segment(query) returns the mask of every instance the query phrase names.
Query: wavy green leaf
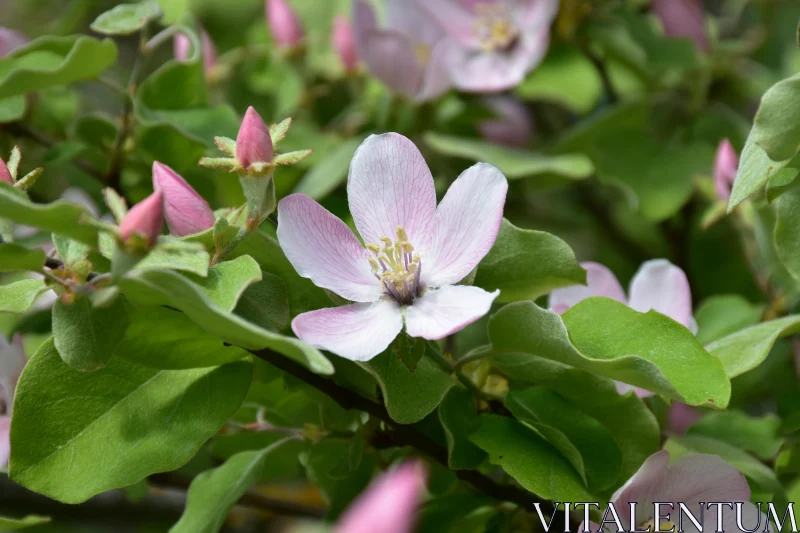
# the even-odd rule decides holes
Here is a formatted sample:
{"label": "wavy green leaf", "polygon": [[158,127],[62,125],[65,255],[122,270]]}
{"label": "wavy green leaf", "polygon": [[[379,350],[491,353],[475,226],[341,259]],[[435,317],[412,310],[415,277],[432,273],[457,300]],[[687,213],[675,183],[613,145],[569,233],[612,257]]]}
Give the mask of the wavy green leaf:
{"label": "wavy green leaf", "polygon": [[438,414],[446,439],[448,451],[448,466],[453,469],[474,469],[481,465],[487,458],[486,453],[469,440],[469,435],[474,431],[477,420],[477,411],[474,396],[463,387],[451,387],[439,405]]}
{"label": "wavy green leaf", "polygon": [[743,201],[756,192],[763,189],[771,178],[790,163],[790,159],[779,161],[772,160],[756,141],[757,132],[754,128],[750,133],[740,156],[739,166],[728,204],[728,212],[730,212]]}
{"label": "wavy green leaf", "polygon": [[141,2],[135,3],[118,5],[108,11],[104,12],[95,19],[90,26],[93,31],[106,35],[128,35],[138,31],[148,23],[159,18],[162,14],[161,8],[156,0],[142,0]]}
{"label": "wavy green leaf", "polygon": [[0,285],[0,312],[23,313],[33,304],[37,297],[44,293],[48,288],[43,280],[33,279],[24,279],[4,285]]}
{"label": "wavy green leaf", "polygon": [[41,248],[29,249],[23,246],[12,243],[0,243],[0,272],[25,271],[41,272],[45,263],[46,255]]}
{"label": "wavy green leaf", "polygon": [[229,312],[233,310],[246,289],[254,283],[261,280],[261,270],[257,262],[251,256],[243,255],[231,260],[216,264],[208,269],[207,276],[203,277],[190,276],[191,280],[205,292],[209,299],[221,308]]}
{"label": "wavy green leaf", "polygon": [[778,161],[792,158],[800,148],[800,108],[796,105],[800,95],[800,75],[796,75],[778,82],[774,85],[762,96],[760,105],[755,117],[753,129],[755,136],[755,141],[765,152],[770,159]]}

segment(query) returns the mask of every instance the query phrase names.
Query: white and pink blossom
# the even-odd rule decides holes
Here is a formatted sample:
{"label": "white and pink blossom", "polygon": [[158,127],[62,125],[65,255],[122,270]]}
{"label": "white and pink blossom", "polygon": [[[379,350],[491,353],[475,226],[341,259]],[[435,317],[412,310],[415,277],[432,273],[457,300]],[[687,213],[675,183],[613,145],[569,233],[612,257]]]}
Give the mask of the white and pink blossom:
{"label": "white and pink blossom", "polygon": [[396,133],[370,136],[357,150],[351,163],[347,189],[350,209],[364,245],[343,222],[305,194],[294,194],[282,199],[278,206],[278,239],[287,257],[300,275],[352,302],[348,305],[303,313],[293,320],[292,327],[298,338],[351,360],[366,361],[383,352],[404,327],[408,335],[431,340],[441,339],[464,328],[488,312],[499,291],[491,293],[477,287],[456,285],[473,270],[492,247],[499,231],[508,184],[502,173],[491,165],[479,163],[462,172],[437,207],[433,177],[420,152],[410,140]]}

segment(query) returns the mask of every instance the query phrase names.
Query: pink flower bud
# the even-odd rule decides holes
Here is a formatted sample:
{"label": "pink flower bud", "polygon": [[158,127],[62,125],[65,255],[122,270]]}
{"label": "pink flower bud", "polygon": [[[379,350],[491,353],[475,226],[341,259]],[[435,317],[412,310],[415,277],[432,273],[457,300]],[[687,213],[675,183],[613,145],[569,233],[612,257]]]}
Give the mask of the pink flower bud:
{"label": "pink flower bud", "polygon": [[[200,38],[201,36],[203,62],[205,71],[211,71],[216,66],[217,54],[216,48],[208,33],[203,29],[201,29]],[[191,42],[187,36],[182,33],[177,33],[174,38],[173,45],[174,57],[179,61],[183,62],[187,60],[190,54]]]}
{"label": "pink flower bud", "polygon": [[358,64],[358,58],[353,30],[349,21],[344,15],[337,15],[334,22],[332,37],[332,42],[345,71],[349,73],[355,71]]}
{"label": "pink flower bud", "polygon": [[416,510],[425,484],[426,474],[423,464],[415,460],[407,462],[377,478],[356,500],[345,512],[334,529],[335,533],[373,533],[378,529],[383,533],[410,533],[414,526]]}
{"label": "pink flower bud", "polygon": [[160,189],[156,189],[152,194],[131,208],[122,221],[120,225],[120,233],[123,241],[127,241],[135,232],[147,238],[149,246],[152,246],[160,235],[164,220],[163,198],[163,194]]}
{"label": "pink flower bud", "polygon": [[720,200],[727,201],[730,197],[731,192],[737,173],[739,162],[738,156],[728,139],[725,139],[719,144],[715,159],[714,170],[714,183],[717,194]]}
{"label": "pink flower bud", "polygon": [[701,0],[653,0],[652,8],[656,15],[661,21],[666,35],[672,37],[685,37],[691,39],[700,51],[706,51],[709,47],[709,42],[706,27],[705,14]]}
{"label": "pink flower bud", "polygon": [[162,190],[164,198],[164,214],[170,234],[181,237],[201,232],[213,226],[215,222],[215,217],[209,205],[182,177],[169,167],[159,162],[154,162],[152,172],[154,190]]}
{"label": "pink flower bud", "polygon": [[8,168],[5,162],[0,158],[0,180],[9,184],[14,185],[14,181]]}
{"label": "pink flower bud", "polygon": [[282,47],[291,48],[299,45],[304,36],[304,30],[296,14],[286,0],[266,0],[266,11],[268,27],[276,43]]}
{"label": "pink flower bud", "polygon": [[24,45],[28,42],[28,38],[23,34],[15,30],[8,28],[0,27],[0,57],[3,57],[9,54],[16,49]]}
{"label": "pink flower bud", "polygon": [[668,426],[671,433],[677,435],[684,435],[690,426],[691,426],[701,418],[700,412],[696,408],[679,402],[673,402],[668,414]]}
{"label": "pink flower bud", "polygon": [[270,162],[274,155],[274,150],[269,130],[259,114],[258,114],[251,105],[247,110],[237,135],[236,144],[236,156],[239,162],[245,169],[249,168],[251,164],[258,162]]}

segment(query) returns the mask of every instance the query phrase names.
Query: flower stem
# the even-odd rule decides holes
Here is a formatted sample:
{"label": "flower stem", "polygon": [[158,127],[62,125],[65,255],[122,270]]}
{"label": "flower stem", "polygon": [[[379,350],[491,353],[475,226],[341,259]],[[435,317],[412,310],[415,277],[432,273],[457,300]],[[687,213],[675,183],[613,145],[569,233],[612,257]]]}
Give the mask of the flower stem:
{"label": "flower stem", "polygon": [[452,368],[452,373],[458,373],[463,367],[472,362],[483,359],[492,355],[493,351],[491,345],[484,345],[473,349],[464,356],[456,361]]}

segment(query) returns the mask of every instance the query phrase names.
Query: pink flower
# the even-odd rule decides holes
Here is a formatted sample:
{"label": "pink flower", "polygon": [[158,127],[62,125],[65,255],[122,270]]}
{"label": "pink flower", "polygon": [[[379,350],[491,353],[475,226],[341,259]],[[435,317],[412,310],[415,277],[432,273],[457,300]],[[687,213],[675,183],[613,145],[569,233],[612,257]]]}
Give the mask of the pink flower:
{"label": "pink flower", "polygon": [[374,9],[366,0],[354,0],[354,26],[357,53],[374,75],[394,92],[418,102],[428,101],[442,95],[450,86],[450,79],[445,67],[447,48],[441,28],[411,0],[389,0],[386,9],[387,27],[379,29]]}
{"label": "pink flower", "polygon": [[719,145],[716,154],[714,166],[714,182],[716,191],[720,200],[727,201],[730,197],[731,191],[737,174],[739,162],[739,158],[728,139],[723,139]]}
{"label": "pink flower", "polygon": [[[628,300],[618,280],[607,267],[593,262],[585,262],[580,264],[587,272],[587,286],[578,285],[554,290],[550,293],[548,305],[549,309],[561,314],[584,299],[597,296],[602,296],[616,300],[640,312],[654,310],[667,316],[696,333],[697,326],[692,315],[692,303],[691,292],[687,278],[683,270],[663,258],[644,262],[630,283]],[[617,389],[621,394],[633,389],[641,397],[652,396],[652,392],[622,383],[617,381]]]}
{"label": "pink flower", "polygon": [[378,477],[346,511],[340,519],[334,529],[334,533],[373,533],[379,529],[382,533],[411,533],[414,525],[416,512],[422,492],[425,486],[426,473],[422,462],[411,460]]}
{"label": "pink flower", "polygon": [[246,171],[252,164],[258,162],[270,162],[274,155],[274,149],[268,128],[260,116],[251,105],[247,110],[237,135],[236,142],[236,158]]}
{"label": "pink flower", "polygon": [[709,43],[702,0],[653,0],[652,8],[657,17],[661,20],[666,35],[670,37],[685,37],[691,39],[699,50],[704,51],[708,50]]}
{"label": "pink flower", "polygon": [[454,86],[459,89],[472,92],[496,92],[512,88],[519,84],[531,70],[541,62],[549,46],[551,24],[558,10],[558,0],[490,0],[479,2],[472,0],[415,0],[447,33],[447,66]]}
{"label": "pink flower", "polygon": [[0,157],[0,180],[14,186],[14,180],[5,162]]}
{"label": "pink flower", "polygon": [[[669,452],[662,450],[650,456],[639,469],[611,498],[625,530],[656,528],[653,503],[662,502],[660,526],[662,530],[669,530],[671,526],[667,523],[666,514],[670,514],[670,522],[676,525],[680,502],[684,503],[695,518],[701,520],[701,506],[703,510],[702,523],[704,531],[716,531],[718,506],[705,507],[708,502],[741,502],[743,524],[750,529],[761,519],[756,506],[749,502],[751,492],[744,475],[717,455],[697,454],[680,457],[671,466]],[[722,505],[722,531],[737,531],[735,510]],[[687,531],[698,532],[684,512],[683,528]],[[630,523],[630,502],[636,502],[635,524]],[[589,530],[597,531],[600,527],[592,523]],[[614,525],[606,525],[607,529],[616,530]],[[582,523],[577,531],[583,531]]]}
{"label": "pink flower", "polygon": [[532,135],[533,127],[531,119],[527,109],[518,99],[508,96],[489,96],[482,99],[483,104],[496,114],[498,118],[480,122],[477,126],[480,133],[485,139],[498,144],[516,147],[523,146]]}
{"label": "pink flower", "polygon": [[23,34],[10,28],[0,27],[0,57],[4,57],[12,52],[16,49],[28,43],[28,38]]}
{"label": "pink flower", "polygon": [[[202,52],[204,68],[206,72],[213,70],[216,65],[217,59],[217,53],[215,45],[206,31],[201,28],[200,35],[202,46]],[[190,54],[191,42],[189,38],[184,33],[179,33],[175,35],[173,43],[174,57],[179,61],[183,62],[188,60]]]}
{"label": "pink flower", "polygon": [[281,200],[278,207],[278,239],[287,257],[300,275],[354,303],[340,307],[322,309],[301,314],[292,321],[292,328],[299,338],[315,346],[352,360],[367,361],[384,351],[405,326],[408,335],[433,340],[440,339],[462,329],[488,312],[499,291],[490,293],[473,286],[455,285],[474,269],[494,244],[500,226],[508,184],[501,172],[491,165],[479,163],[466,170],[453,184],[437,208],[433,178],[421,154],[411,141],[396,133],[369,136],[357,150],[351,163],[347,189],[350,210],[366,248],[343,222],[306,195],[294,194]]}
{"label": "pink flower", "polygon": [[188,235],[199,233],[213,226],[215,222],[215,217],[209,205],[182,177],[169,167],[159,162],[154,162],[152,172],[154,191],[159,189],[163,192],[164,202],[164,215],[171,235],[182,237]]}
{"label": "pink flower", "polygon": [[701,418],[699,410],[691,406],[678,402],[673,402],[668,413],[668,426],[671,433],[677,435],[684,435],[690,426],[691,426]]}
{"label": "pink flower", "polygon": [[292,9],[287,0],[266,0],[266,13],[268,26],[275,42],[280,46],[286,48],[292,48],[298,46],[304,38],[304,30],[296,14]]}
{"label": "pink flower", "polygon": [[27,362],[24,351],[21,334],[16,334],[10,345],[4,337],[0,334],[0,386],[2,386],[2,395],[5,405],[5,414],[0,417],[0,468],[7,466],[10,453],[10,445],[9,436],[11,417],[16,386],[22,371]]}
{"label": "pink flower", "polygon": [[352,28],[348,19],[342,15],[337,15],[334,22],[332,37],[332,43],[338,55],[345,72],[351,73],[355,71],[358,65],[358,55],[356,49],[356,43]]}
{"label": "pink flower", "polygon": [[138,234],[146,238],[149,246],[153,246],[161,232],[164,220],[163,194],[161,189],[156,189],[153,193],[130,209],[120,224],[120,235],[125,242],[134,234]]}

